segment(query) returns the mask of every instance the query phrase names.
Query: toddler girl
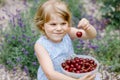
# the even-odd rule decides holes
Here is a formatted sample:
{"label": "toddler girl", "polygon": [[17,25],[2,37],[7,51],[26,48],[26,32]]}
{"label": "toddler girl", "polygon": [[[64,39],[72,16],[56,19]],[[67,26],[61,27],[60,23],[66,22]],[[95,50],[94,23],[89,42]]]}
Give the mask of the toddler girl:
{"label": "toddler girl", "polygon": [[74,27],[71,27],[71,17],[70,12],[66,4],[60,0],[49,0],[47,1],[39,7],[37,12],[35,16],[35,23],[36,25],[42,33],[42,34],[38,40],[36,42],[34,47],[37,58],[39,62],[40,66],[38,70],[37,77],[38,80],[94,80],[95,76],[96,75],[93,75],[89,74],[85,76],[78,79],[73,78],[69,76],[64,75],[61,70],[60,67],[62,60],[68,57],[69,56],[74,54],[73,46],[71,41],[77,38],[82,39],[94,39],[92,38],[96,37],[96,31],[94,27],[90,24],[88,20],[84,18],[82,19],[81,20],[78,25],[78,29]]}

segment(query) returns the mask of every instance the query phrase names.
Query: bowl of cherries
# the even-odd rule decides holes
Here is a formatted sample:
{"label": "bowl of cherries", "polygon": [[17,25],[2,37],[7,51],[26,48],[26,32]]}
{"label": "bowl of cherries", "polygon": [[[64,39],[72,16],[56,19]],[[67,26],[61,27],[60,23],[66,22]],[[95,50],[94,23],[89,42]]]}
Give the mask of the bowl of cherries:
{"label": "bowl of cherries", "polygon": [[86,75],[86,74],[91,73],[92,74],[98,72],[99,65],[99,61],[98,63],[97,59],[94,58],[94,57],[86,55],[75,55],[74,57],[68,58],[64,60],[63,61],[61,64],[61,69],[64,74],[70,76],[74,78],[79,78]]}

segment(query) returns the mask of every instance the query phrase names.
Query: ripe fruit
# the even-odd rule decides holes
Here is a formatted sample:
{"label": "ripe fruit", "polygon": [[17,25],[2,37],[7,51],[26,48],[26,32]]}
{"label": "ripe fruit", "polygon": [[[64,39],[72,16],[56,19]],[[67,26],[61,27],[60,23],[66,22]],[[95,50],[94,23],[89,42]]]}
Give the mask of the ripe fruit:
{"label": "ripe fruit", "polygon": [[84,73],[92,71],[95,69],[96,69],[97,65],[97,64],[93,59],[85,58],[73,57],[75,58],[72,58],[68,60],[68,59],[64,61],[61,65],[63,69],[69,72],[78,73]]}
{"label": "ripe fruit", "polygon": [[82,32],[78,31],[76,34],[76,35],[79,39],[82,35]]}

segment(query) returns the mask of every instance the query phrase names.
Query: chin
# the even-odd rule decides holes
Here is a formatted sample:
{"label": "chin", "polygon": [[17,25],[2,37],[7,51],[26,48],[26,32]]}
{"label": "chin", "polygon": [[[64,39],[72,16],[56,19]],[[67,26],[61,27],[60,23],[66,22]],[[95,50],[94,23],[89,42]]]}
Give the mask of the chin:
{"label": "chin", "polygon": [[61,42],[63,38],[59,38],[61,39],[54,39],[54,42],[59,43],[57,42]]}

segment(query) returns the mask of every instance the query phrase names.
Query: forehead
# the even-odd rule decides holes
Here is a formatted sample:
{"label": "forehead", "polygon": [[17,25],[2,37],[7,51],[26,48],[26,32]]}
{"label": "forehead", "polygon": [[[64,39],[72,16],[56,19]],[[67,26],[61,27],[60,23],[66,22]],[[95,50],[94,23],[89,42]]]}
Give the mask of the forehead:
{"label": "forehead", "polygon": [[[57,14],[58,18],[59,17],[61,16],[61,18],[62,18],[67,21],[68,21],[69,16],[69,12],[66,5],[65,4],[61,2],[53,1],[53,3],[50,3],[52,0],[50,2],[44,5],[43,10],[44,15],[45,14],[44,18],[47,23],[50,19],[51,18],[55,17],[51,14]],[[46,6],[45,7],[45,5],[46,5]],[[60,16],[58,16],[58,15],[59,15]]]}
{"label": "forehead", "polygon": [[58,14],[51,14],[50,17],[49,23],[50,21],[59,22],[64,22],[66,20],[64,19]]}

